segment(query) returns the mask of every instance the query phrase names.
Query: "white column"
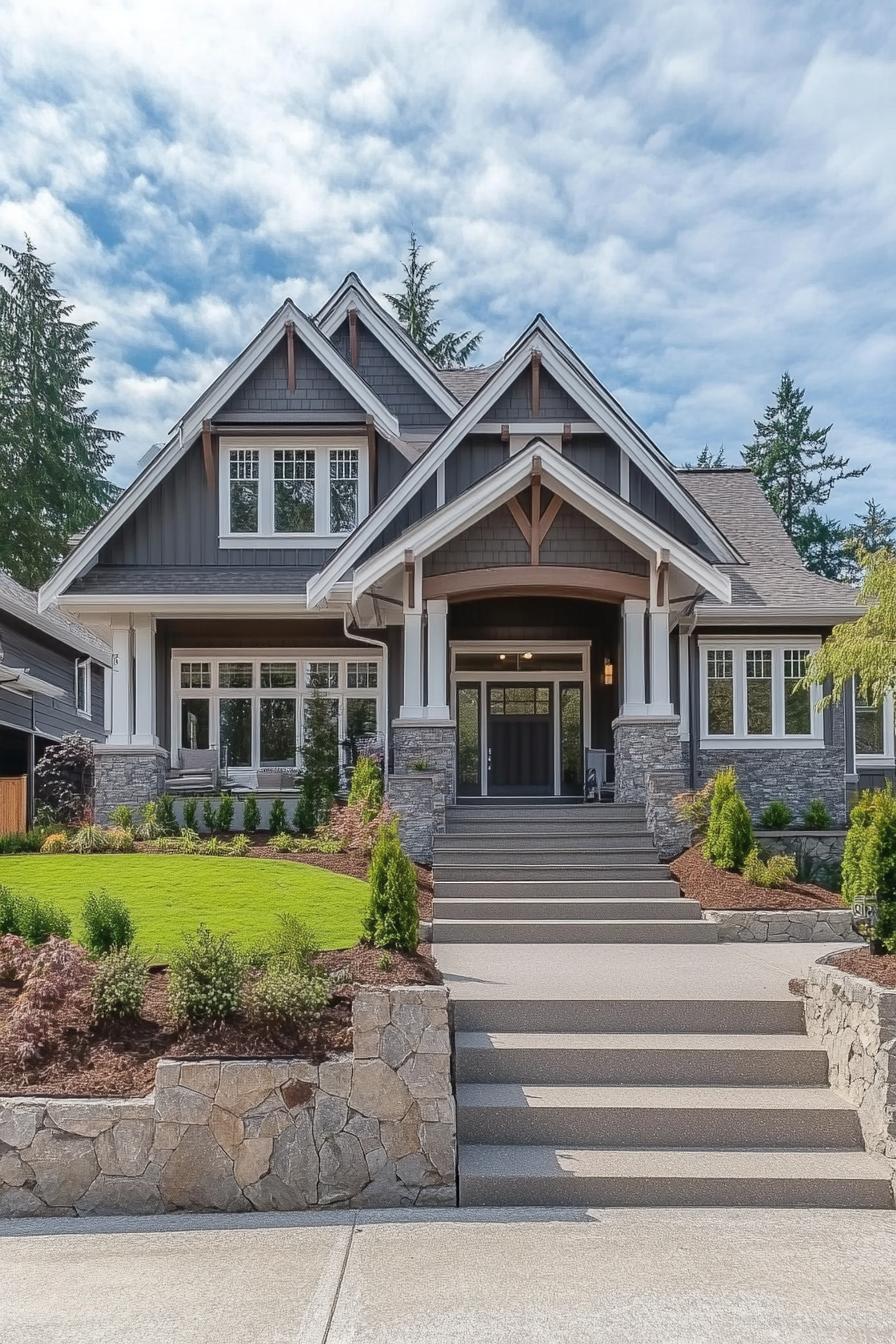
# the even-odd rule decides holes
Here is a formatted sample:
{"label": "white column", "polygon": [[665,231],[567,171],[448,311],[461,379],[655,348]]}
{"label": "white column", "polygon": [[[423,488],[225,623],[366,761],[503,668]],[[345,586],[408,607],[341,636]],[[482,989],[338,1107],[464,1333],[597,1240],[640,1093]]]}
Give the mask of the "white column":
{"label": "white column", "polygon": [[688,741],[690,737],[690,662],[689,658],[690,646],[690,628],[686,625],[680,624],[678,628],[679,703],[679,736],[681,741]]}
{"label": "white column", "polygon": [[671,716],[674,712],[671,700],[669,642],[669,609],[651,610],[649,619],[650,629],[650,700],[647,712],[654,716]]}
{"label": "white column", "polygon": [[403,701],[400,710],[400,719],[420,719],[424,717],[423,698],[423,611],[404,611],[404,678]]}
{"label": "white column", "polygon": [[642,716],[647,712],[646,705],[644,627],[644,620],[647,604],[644,599],[626,599],[623,603],[624,695],[621,717]]}
{"label": "white column", "polygon": [[129,617],[112,621],[111,640],[112,647],[111,694],[111,730],[108,741],[116,745],[125,745],[131,742],[131,700],[130,691],[131,669],[131,634]]}
{"label": "white column", "polygon": [[133,741],[141,745],[154,746],[158,744],[155,728],[155,622],[152,616],[134,617],[135,685],[134,689],[135,707],[135,730]]}
{"label": "white column", "polygon": [[448,602],[441,599],[431,599],[426,603],[427,623],[427,718],[437,720],[448,720],[450,716],[447,694],[447,624]]}

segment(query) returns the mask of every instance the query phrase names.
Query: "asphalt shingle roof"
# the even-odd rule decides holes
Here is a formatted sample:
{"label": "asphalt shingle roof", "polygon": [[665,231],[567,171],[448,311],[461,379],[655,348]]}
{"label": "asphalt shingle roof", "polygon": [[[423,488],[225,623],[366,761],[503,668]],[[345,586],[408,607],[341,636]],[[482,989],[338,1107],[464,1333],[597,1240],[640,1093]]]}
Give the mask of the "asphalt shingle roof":
{"label": "asphalt shingle roof", "polygon": [[73,582],[67,591],[71,595],[96,592],[104,594],[131,593],[161,595],[197,595],[275,593],[303,595],[309,579],[321,566],[257,567],[126,567],[95,567]]}
{"label": "asphalt shingle roof", "polygon": [[87,628],[69,617],[56,608],[49,608],[42,612],[38,610],[37,595],[16,581],[4,570],[0,568],[0,610],[6,611],[65,644],[78,649],[92,651],[99,660],[109,663],[111,659],[111,651],[108,645]]}
{"label": "asphalt shingle roof", "polygon": [[472,397],[494,372],[499,367],[500,361],[491,365],[456,369],[437,370],[438,376],[452,394],[463,404],[469,401]]}

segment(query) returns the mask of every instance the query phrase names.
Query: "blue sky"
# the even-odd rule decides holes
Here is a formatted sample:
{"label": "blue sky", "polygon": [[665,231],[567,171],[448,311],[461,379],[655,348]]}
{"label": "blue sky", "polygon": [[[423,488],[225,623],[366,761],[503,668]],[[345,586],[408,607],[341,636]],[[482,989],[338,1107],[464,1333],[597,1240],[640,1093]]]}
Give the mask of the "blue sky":
{"label": "blue sky", "polygon": [[896,41],[890,4],[705,0],[498,4],[487,0],[271,3],[140,0],[79,4],[5,0],[0,9],[0,240],[18,245],[27,230],[83,318],[97,321],[94,400],[106,425],[123,430],[114,472],[120,481],[287,294],[312,313],[351,268],[377,293],[393,287],[411,226],[437,262],[446,323],[483,329],[482,361],[498,358],[535,312],[542,309],[673,460],[684,461],[708,442],[736,455],[786,367],[806,389],[820,423],[833,422],[832,447],[872,467],[866,478],[843,486],[831,506],[848,518],[871,493],[896,513],[896,281]]}

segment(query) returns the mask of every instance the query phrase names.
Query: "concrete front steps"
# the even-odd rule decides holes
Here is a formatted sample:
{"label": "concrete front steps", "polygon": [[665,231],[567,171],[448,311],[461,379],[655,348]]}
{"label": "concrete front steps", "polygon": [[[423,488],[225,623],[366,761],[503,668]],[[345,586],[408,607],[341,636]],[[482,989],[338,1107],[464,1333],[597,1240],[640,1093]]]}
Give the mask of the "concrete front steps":
{"label": "concrete front steps", "polygon": [[460,999],[455,1004],[460,1203],[469,1206],[580,1206],[599,1205],[893,1207],[892,1179],[888,1164],[864,1153],[857,1112],[827,1086],[827,1056],[805,1037],[797,1001],[504,1000]]}

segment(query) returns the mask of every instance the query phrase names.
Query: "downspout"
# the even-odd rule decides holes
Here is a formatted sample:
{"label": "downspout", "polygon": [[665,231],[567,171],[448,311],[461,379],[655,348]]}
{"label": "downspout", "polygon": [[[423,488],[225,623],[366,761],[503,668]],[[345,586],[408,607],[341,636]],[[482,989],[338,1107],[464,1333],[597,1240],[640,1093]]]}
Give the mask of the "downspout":
{"label": "downspout", "polygon": [[368,636],[350,632],[348,628],[348,619],[350,614],[355,618],[354,610],[350,608],[343,611],[343,624],[345,637],[368,646],[379,648],[383,655],[384,730],[384,761],[383,766],[384,776],[388,777],[389,767],[390,731],[389,700],[389,660],[388,647],[385,641],[375,639]]}

